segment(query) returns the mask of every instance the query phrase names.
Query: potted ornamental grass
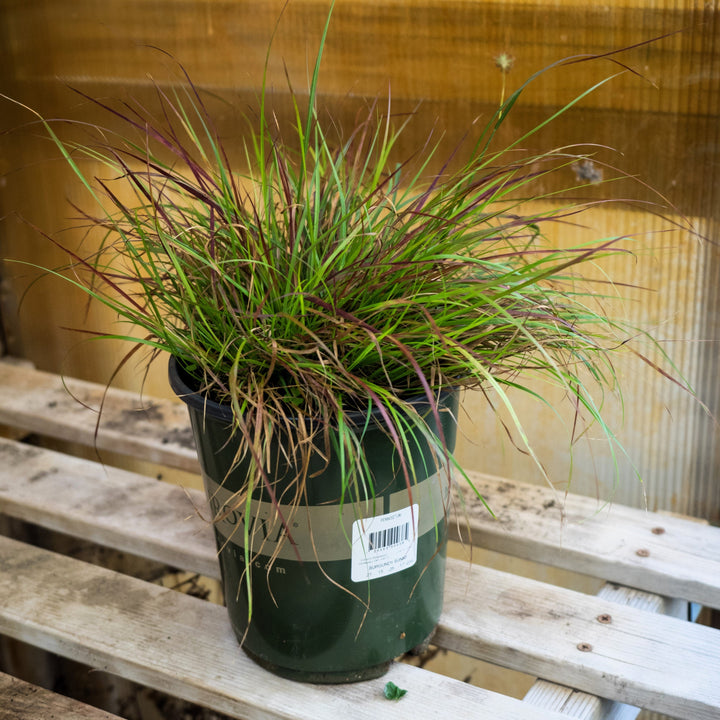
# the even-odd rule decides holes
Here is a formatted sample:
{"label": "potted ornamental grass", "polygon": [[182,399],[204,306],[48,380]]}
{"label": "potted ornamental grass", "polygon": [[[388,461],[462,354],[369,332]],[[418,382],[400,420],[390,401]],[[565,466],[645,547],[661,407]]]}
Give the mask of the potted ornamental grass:
{"label": "potted ornamental grass", "polygon": [[614,292],[610,283],[582,280],[602,257],[632,253],[630,238],[603,238],[577,247],[559,248],[546,241],[546,228],[573,221],[591,202],[565,200],[579,188],[544,189],[590,158],[582,147],[560,147],[532,153],[522,150],[542,127],[570,110],[586,93],[500,150],[496,135],[527,83],[503,102],[492,118],[437,171],[437,143],[431,138],[408,159],[397,159],[396,145],[411,117],[394,117],[390,103],[370,103],[353,129],[344,131],[320,107],[319,80],[326,25],[306,97],[290,92],[291,130],[277,121],[268,108],[264,82],[257,110],[239,133],[243,156],[232,162],[201,92],[189,79],[171,89],[156,87],[158,111],[138,103],[89,100],[115,124],[111,131],[97,123],[93,138],[80,144],[62,140],[61,123],[39,119],[101,211],[80,208],[82,223],[102,233],[100,246],[87,254],[46,235],[69,254],[68,267],[51,270],[108,307],[135,331],[100,333],[150,350],[150,357],[169,357],[170,384],[189,409],[215,529],[226,600],[233,627],[244,649],[263,666],[286,677],[317,682],[341,682],[379,676],[393,658],[426,644],[441,614],[448,517],[454,482],[469,482],[453,457],[460,391],[478,388],[509,414],[520,449],[533,455],[509,393],[528,391],[541,403],[534,381],[538,376],[561,388],[578,422],[599,427],[611,445],[617,442],[601,416],[603,392],[616,391],[615,357],[639,331],[604,313],[601,298]]}

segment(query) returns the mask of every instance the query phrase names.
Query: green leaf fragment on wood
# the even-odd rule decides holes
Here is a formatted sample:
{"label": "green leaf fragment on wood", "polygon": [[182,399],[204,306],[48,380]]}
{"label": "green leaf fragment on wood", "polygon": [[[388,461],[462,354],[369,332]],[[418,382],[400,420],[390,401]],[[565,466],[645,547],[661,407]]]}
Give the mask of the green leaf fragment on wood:
{"label": "green leaf fragment on wood", "polygon": [[398,700],[406,694],[407,690],[400,688],[391,681],[387,682],[384,688],[384,693],[385,697],[389,700]]}

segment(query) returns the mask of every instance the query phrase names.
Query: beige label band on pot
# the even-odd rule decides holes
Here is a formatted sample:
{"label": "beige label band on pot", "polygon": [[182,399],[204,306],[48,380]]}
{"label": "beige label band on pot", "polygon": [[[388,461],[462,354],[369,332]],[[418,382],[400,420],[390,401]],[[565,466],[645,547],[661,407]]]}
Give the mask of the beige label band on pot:
{"label": "beige label band on pot", "polygon": [[413,516],[417,507],[418,518],[413,520],[413,534],[417,526],[417,537],[432,530],[444,518],[449,492],[446,473],[433,475],[411,487],[411,492],[404,490],[366,502],[314,506],[296,505],[279,505],[280,511],[289,530],[289,535],[272,503],[252,499],[247,531],[245,524],[246,506],[234,494],[208,477],[204,478],[217,533],[227,541],[243,549],[248,536],[252,553],[280,559],[330,561],[352,559],[353,522],[404,510]]}

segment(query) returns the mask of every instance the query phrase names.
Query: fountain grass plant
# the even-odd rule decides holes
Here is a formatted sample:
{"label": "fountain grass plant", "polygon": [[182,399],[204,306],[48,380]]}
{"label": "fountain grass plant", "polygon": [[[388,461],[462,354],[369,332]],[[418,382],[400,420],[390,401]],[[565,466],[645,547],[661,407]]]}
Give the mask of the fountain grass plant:
{"label": "fountain grass plant", "polygon": [[[524,143],[610,78],[601,81],[503,149],[495,149],[496,134],[528,83],[509,95],[475,139],[461,146],[439,171],[430,171],[440,145],[431,139],[404,163],[394,160],[394,150],[410,118],[394,119],[390,101],[370,103],[362,120],[346,135],[319,107],[319,79],[326,24],[305,103],[290,87],[294,129],[289,137],[266,108],[265,79],[257,113],[241,136],[245,161],[233,166],[202,95],[190,78],[174,91],[156,87],[160,112],[152,113],[139,103],[112,104],[84,96],[128,129],[121,135],[98,126],[95,141],[80,145],[61,140],[54,123],[41,119],[49,135],[103,212],[82,212],[82,221],[105,234],[99,249],[87,255],[48,235],[71,256],[68,267],[54,270],[139,330],[139,334],[102,333],[175,358],[203,394],[231,407],[239,442],[238,457],[252,455],[254,470],[235,506],[246,507],[253,492],[261,485],[274,498],[266,460],[270,440],[280,432],[289,439],[284,451],[298,466],[295,502],[302,501],[310,453],[341,456],[348,500],[373,483],[360,443],[364,428],[379,417],[396,447],[399,466],[410,489],[416,472],[409,460],[414,431],[427,436],[447,470],[457,465],[441,434],[436,439],[409,400],[423,396],[436,417],[441,390],[478,388],[510,414],[509,430],[520,450],[536,457],[508,391],[524,391],[544,403],[533,382],[538,376],[561,388],[576,417],[568,439],[568,451],[583,429],[595,424],[615,449],[617,439],[602,417],[605,393],[619,391],[613,356],[630,348],[628,341],[646,334],[603,312],[599,299],[616,291],[607,280],[592,282],[596,262],[611,254],[633,254],[631,237],[611,237],[568,248],[554,247],[546,238],[546,228],[571,221],[596,202],[566,200],[580,187],[537,190],[593,154],[595,147],[556,147],[535,154],[523,151]],[[89,177],[82,166],[86,159],[104,167],[103,176]]]}

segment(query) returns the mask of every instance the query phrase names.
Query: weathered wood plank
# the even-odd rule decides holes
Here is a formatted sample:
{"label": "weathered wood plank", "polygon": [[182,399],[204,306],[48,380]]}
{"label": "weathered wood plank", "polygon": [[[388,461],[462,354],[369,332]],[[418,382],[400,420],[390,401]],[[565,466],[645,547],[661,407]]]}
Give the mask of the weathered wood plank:
{"label": "weathered wood plank", "polygon": [[[4,538],[0,538],[0,632],[171,694],[245,720],[297,719],[332,720],[345,716],[361,720],[466,717],[470,708],[473,714],[495,720],[561,720],[562,716],[526,705],[519,701],[404,664],[395,664],[386,677],[360,684],[339,686],[318,686],[282,680],[259,668],[242,653],[231,630],[225,609],[192,597]],[[388,679],[409,691],[401,701],[389,703],[381,692]]]}
{"label": "weathered wood plank", "polygon": [[[199,468],[185,407],[179,402],[155,399],[142,399],[135,393],[113,388],[106,389],[101,385],[61,376],[6,362],[0,360],[0,423],[55,438],[132,456],[139,456],[145,460],[195,472]],[[102,413],[99,429],[97,411],[101,408]]]}
{"label": "weathered wood plank", "polygon": [[720,711],[720,655],[717,651],[720,633],[715,629],[621,605],[610,601],[485,568],[467,566],[464,571],[456,565],[446,578],[445,607],[435,642],[444,647],[601,697],[690,720],[717,718]]}
{"label": "weathered wood plank", "polygon": [[[618,703],[572,689],[572,688],[556,684],[543,680],[537,680],[524,698],[524,702],[553,711],[560,712],[577,720],[607,720],[609,709],[616,707]],[[629,708],[628,717],[622,720],[634,720],[640,710],[623,704],[623,708]]]}
{"label": "weathered wood plank", "polygon": [[[535,706],[557,711],[580,720],[635,720],[642,709],[627,704],[605,699],[564,686],[538,679],[522,699]],[[624,587],[606,583],[600,590],[597,597],[640,609],[652,613],[660,613],[686,619],[688,607],[687,602],[674,600]]]}
{"label": "weathered wood plank", "polygon": [[219,570],[214,542],[209,521],[201,518],[199,512],[207,511],[204,495],[196,490],[188,490],[126,471],[56,452],[7,440],[0,439],[0,513],[176,567],[219,578]]}
{"label": "weathered wood plank", "polygon": [[465,507],[457,510],[459,522],[449,524],[454,537],[487,549],[586,574],[664,596],[689,600],[717,608],[720,602],[720,529],[678,517],[615,504],[604,504],[593,498],[554,492],[551,488],[508,480],[478,473],[469,473],[473,483],[495,512],[497,519],[493,520],[465,486],[458,484],[466,499]]}
{"label": "weathered wood plank", "polygon": [[0,672],[0,717],[4,720],[121,720],[118,716],[103,711],[96,708],[17,679]]}
{"label": "weathered wood plank", "polygon": [[561,713],[577,720],[635,720],[642,711],[637,707],[604,699],[566,687],[544,681],[539,679],[533,686],[532,695],[528,694],[524,700],[537,706]]}

